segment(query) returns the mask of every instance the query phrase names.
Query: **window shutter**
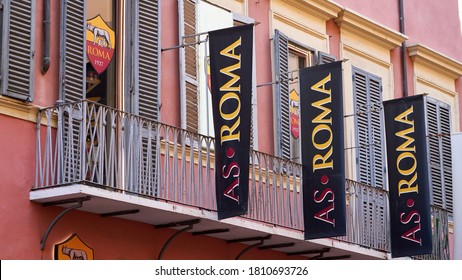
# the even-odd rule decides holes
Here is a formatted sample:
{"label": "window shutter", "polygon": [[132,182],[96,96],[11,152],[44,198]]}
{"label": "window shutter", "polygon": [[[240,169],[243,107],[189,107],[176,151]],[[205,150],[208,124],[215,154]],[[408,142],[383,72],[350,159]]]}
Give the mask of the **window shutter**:
{"label": "window shutter", "polygon": [[[133,91],[133,113],[145,118],[156,121],[159,121],[160,75],[160,59],[159,14],[159,1],[138,0],[133,3],[131,13],[132,23],[132,41],[133,45],[130,56],[133,58],[133,68],[131,80]],[[130,174],[126,174],[125,183],[130,190],[139,193],[150,195],[157,195],[158,170],[157,166],[158,158],[158,144],[160,135],[156,123],[140,120],[131,129],[134,131],[126,130],[126,137],[135,136],[136,145],[140,145],[131,156],[133,159],[133,166],[127,166]],[[130,151],[126,150],[126,157],[130,158]]]}
{"label": "window shutter", "polygon": [[[61,34],[60,93],[60,99],[66,102],[74,102],[85,99],[86,72],[85,29],[85,22],[86,0],[64,0],[62,5]],[[64,114],[62,137],[63,142],[64,156],[61,163],[62,167],[58,170],[62,170],[61,183],[69,183],[83,180],[85,177],[82,164],[85,160],[84,138],[80,136],[84,130],[85,124],[85,109],[79,104],[77,104]]]}
{"label": "window shutter", "polygon": [[277,155],[282,158],[289,160],[291,159],[290,146],[290,122],[289,99],[289,67],[288,62],[289,58],[288,43],[288,37],[276,29],[274,39],[275,49],[275,63],[276,85],[276,140],[276,145]]}
{"label": "window shutter", "polygon": [[353,88],[355,96],[356,120],[356,133],[357,137],[356,141],[357,151],[357,158],[358,180],[360,182],[371,185],[372,181],[371,158],[369,146],[368,132],[369,122],[367,112],[367,77],[363,73],[355,72],[353,74]]}
{"label": "window shutter", "polygon": [[370,123],[371,125],[369,130],[371,142],[370,150],[371,150],[372,161],[374,180],[372,185],[381,188],[385,188],[385,171],[384,144],[383,140],[384,138],[382,97],[381,96],[382,90],[381,79],[373,76],[369,76],[370,106]]}
{"label": "window shutter", "polygon": [[362,221],[358,228],[362,237],[361,243],[362,245],[377,249],[385,250],[387,245],[386,226],[386,196],[381,192],[376,189],[371,191],[368,187],[361,187],[357,195],[359,200],[362,202],[362,211],[359,215]]}
{"label": "window shutter", "polygon": [[86,80],[86,59],[85,42],[86,34],[85,27],[86,21],[85,16],[86,6],[86,0],[63,0],[62,25],[62,31],[60,75],[61,86],[60,93],[61,99],[67,102],[71,102],[81,100],[86,98],[85,90]]}
{"label": "window shutter", "polygon": [[453,193],[452,170],[452,150],[451,143],[450,110],[449,106],[443,106],[443,104],[440,104],[440,118],[441,136],[442,154],[442,163],[443,175],[445,202],[444,208],[448,210],[451,213],[453,213]]}
{"label": "window shutter", "polygon": [[383,116],[381,92],[381,79],[378,77],[355,68],[353,68],[353,87],[355,99],[356,116],[357,160],[358,180],[363,183],[382,188],[385,188],[385,174],[383,132]]}
{"label": "window shutter", "polygon": [[430,182],[432,190],[432,204],[445,209],[452,213],[453,211],[453,193],[452,170],[451,145],[450,132],[451,132],[450,123],[450,106],[427,96],[426,96],[427,104],[428,138]]}
{"label": "window shutter", "polygon": [[181,111],[182,109],[182,127],[189,131],[197,133],[199,130],[199,121],[198,110],[199,104],[198,91],[197,54],[197,45],[195,44],[197,37],[192,35],[197,34],[196,21],[197,23],[197,17],[196,0],[179,0],[179,37],[180,44],[186,44],[185,48],[180,48],[179,54],[180,66],[180,75],[181,83],[180,87],[182,102]]}
{"label": "window shutter", "polygon": [[135,101],[135,109],[137,105],[139,107],[135,113],[143,117],[149,118],[157,121],[159,117],[159,98],[160,90],[159,68],[160,64],[159,47],[159,6],[158,1],[138,0],[133,18],[135,19],[134,28],[135,35],[134,44],[134,51],[133,55],[136,57],[134,61],[135,65],[134,74],[134,93],[138,100]]}
{"label": "window shutter", "polygon": [[2,52],[1,63],[2,72],[1,80],[2,94],[10,96],[21,100],[32,101],[33,97],[34,65],[33,61],[35,40],[35,1],[31,0],[23,1],[5,1],[2,8]]}

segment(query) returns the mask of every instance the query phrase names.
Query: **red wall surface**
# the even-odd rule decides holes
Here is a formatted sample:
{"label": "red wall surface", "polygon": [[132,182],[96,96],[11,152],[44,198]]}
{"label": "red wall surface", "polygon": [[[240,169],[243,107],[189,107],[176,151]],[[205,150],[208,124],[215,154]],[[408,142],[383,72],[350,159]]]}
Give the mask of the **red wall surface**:
{"label": "red wall surface", "polygon": [[[249,17],[254,18],[258,24],[255,27],[255,50],[257,66],[256,67],[256,84],[259,85],[269,83],[273,81],[271,61],[271,35],[269,33],[270,28],[269,25],[269,1],[248,1]],[[274,118],[273,109],[273,86],[263,86],[257,88],[258,120],[258,150],[265,153],[274,154],[274,141],[273,122]]]}
{"label": "red wall surface", "polygon": [[[395,30],[399,30],[399,17],[398,0],[373,1],[367,0],[337,0],[335,2],[348,9],[354,11],[363,15],[372,20],[388,27]],[[427,0],[432,1],[434,0]]]}
{"label": "red wall surface", "polygon": [[60,41],[60,23],[61,8],[59,0],[50,0],[50,13],[51,19],[50,38],[50,56],[51,62],[48,70],[45,74],[41,72],[43,53],[43,0],[36,0],[36,29],[35,46],[36,50],[34,58],[35,64],[34,95],[34,104],[45,107],[53,106],[58,98],[59,94],[59,81]]}
{"label": "red wall surface", "polygon": [[[180,95],[179,66],[179,48],[161,52],[161,106],[161,122],[174,126],[179,127],[181,126],[180,115]],[[168,30],[168,32],[161,32],[161,48],[167,48],[173,47],[179,45],[178,23],[178,12],[177,14],[178,5],[177,1],[161,1],[161,25],[165,31]]]}
{"label": "red wall surface", "polygon": [[458,0],[435,1],[431,0],[421,1],[423,0],[405,0],[404,5],[405,13],[406,33],[409,37],[408,44],[419,43],[425,45],[454,59],[462,62],[462,44],[461,21],[459,17]]}
{"label": "red wall surface", "polygon": [[[105,260],[122,259],[130,260],[147,259],[157,259],[162,247],[171,235],[177,231],[170,229],[155,229],[153,225],[146,224],[113,217],[103,218],[95,214],[74,210],[64,215],[53,228],[48,237],[44,251],[40,251],[40,242],[51,222],[65,209],[56,206],[45,207],[29,200],[29,192],[34,185],[35,175],[35,124],[6,116],[0,114],[0,147],[3,147],[0,162],[0,196],[3,200],[0,204],[0,233],[1,239],[0,258],[4,260],[11,259],[17,260],[28,259],[53,259],[54,245],[62,242],[75,233],[90,247],[94,250],[95,259]],[[227,244],[225,240],[202,236],[193,236],[189,233],[183,233],[170,244],[164,254],[162,259],[191,259],[195,260],[208,259],[233,259],[248,246],[241,244]],[[274,251],[253,249],[242,256],[242,259],[306,259],[299,256],[288,257],[286,254]]]}
{"label": "red wall surface", "polygon": [[[162,247],[175,230],[169,229],[156,229],[151,225],[126,220],[119,218],[103,218],[98,215],[75,210],[67,214],[58,222],[49,235],[44,252],[40,250],[40,241],[50,224],[64,209],[59,207],[44,207],[29,200],[29,191],[34,186],[35,170],[36,124],[0,114],[0,147],[2,147],[0,159],[0,234],[1,240],[0,259],[53,259],[53,245],[63,241],[75,233],[89,246],[94,249],[95,259],[156,259]],[[418,42],[445,54],[462,62],[462,47],[461,30],[456,0],[444,1],[445,5],[433,0],[405,0],[406,33],[409,37],[408,43]],[[51,0],[51,64],[47,74],[41,74],[40,69],[43,50],[42,43],[42,0],[37,0],[35,71],[35,90],[34,103],[40,106],[52,106],[58,98],[59,86],[59,39],[61,0]],[[164,255],[164,259],[233,259],[248,245],[238,244],[227,244],[224,240],[203,236],[193,236],[188,233],[183,233],[171,243]],[[269,22],[269,1],[248,1],[249,15],[259,23],[255,28],[255,44],[257,60],[257,85],[271,82],[273,78],[271,68],[271,38]],[[178,49],[161,53],[162,67],[162,122],[176,126],[180,125],[179,77],[178,68]],[[399,30],[398,0],[381,1],[359,0],[337,0],[336,2],[360,13],[395,30]],[[273,118],[273,86],[257,87],[258,115],[259,151],[272,154],[274,146]],[[162,15],[162,24],[165,30],[177,30],[178,21],[176,17],[177,1],[164,0],[161,7]],[[289,257],[285,254],[274,251],[253,249],[241,257],[245,259],[304,259],[298,256]],[[330,44],[331,53],[339,57],[340,53],[340,36],[338,28],[333,21],[327,21],[327,33],[331,35]],[[400,67],[399,48],[391,50],[391,58],[395,71],[395,80],[396,97],[400,97],[402,93]],[[162,32],[162,48],[178,45],[178,34],[174,32]],[[456,81],[456,92],[462,92],[462,78]],[[436,17],[443,19],[459,19],[435,22]],[[408,79],[412,80],[412,72],[408,72]],[[459,108],[462,108],[462,98],[459,98]],[[408,59],[409,70],[413,66]]]}
{"label": "red wall surface", "polygon": [[[462,62],[462,20],[459,15],[459,0],[453,0],[437,1],[431,0],[403,0],[405,28],[403,33],[410,38],[406,41],[406,45],[421,44],[460,62]],[[380,1],[358,0],[337,0],[336,2],[341,5],[357,12],[396,31],[400,31],[399,26],[399,0]],[[401,61],[399,57],[399,48],[391,50],[391,60],[394,66],[395,97],[398,98],[403,96]],[[409,95],[413,95],[414,88],[412,84],[413,71],[412,62],[407,56],[407,61],[408,91]],[[457,93],[462,93],[462,82],[460,77],[455,84]],[[462,114],[459,115],[460,123],[460,130],[462,130]],[[459,108],[462,108],[462,101],[459,97]]]}

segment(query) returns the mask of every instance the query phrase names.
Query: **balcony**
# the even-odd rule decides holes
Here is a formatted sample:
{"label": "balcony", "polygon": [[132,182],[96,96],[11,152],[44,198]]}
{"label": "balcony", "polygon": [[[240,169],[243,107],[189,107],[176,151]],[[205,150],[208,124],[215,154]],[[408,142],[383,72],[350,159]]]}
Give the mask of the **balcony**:
{"label": "balcony", "polygon": [[[311,254],[321,249],[321,256],[330,258],[381,259],[389,257],[388,192],[350,180],[346,180],[347,230],[346,236],[331,239],[303,240],[303,227],[301,184],[302,166],[298,164],[256,151],[251,151],[249,179],[249,210],[247,215],[217,222],[214,165],[214,139],[193,133],[88,101],[80,101],[43,109],[38,112],[36,159],[36,183],[30,194],[30,200],[47,205],[58,205],[64,207],[78,201],[80,210],[98,214],[103,217],[114,216],[160,226],[165,225],[175,228],[185,225],[185,221],[201,221],[188,230],[192,232],[205,234],[231,242],[239,240],[247,244],[259,236],[264,236],[260,242],[289,254]],[[447,228],[447,220],[439,219],[439,226]]]}

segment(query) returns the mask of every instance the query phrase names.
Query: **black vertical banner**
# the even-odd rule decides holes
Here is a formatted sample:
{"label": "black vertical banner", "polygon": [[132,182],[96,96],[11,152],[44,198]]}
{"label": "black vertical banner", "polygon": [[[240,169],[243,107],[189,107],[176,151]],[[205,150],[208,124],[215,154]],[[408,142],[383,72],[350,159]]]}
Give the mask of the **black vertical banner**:
{"label": "black vertical banner", "polygon": [[223,219],[248,213],[248,195],[250,143],[252,81],[253,25],[243,25],[209,32],[212,101],[215,137],[215,172],[218,219]]}
{"label": "black vertical banner", "polygon": [[300,70],[300,92],[303,178],[303,205],[305,232],[305,239],[311,239],[346,235],[346,216],[344,142],[344,130],[342,76],[342,61],[307,68]]}
{"label": "black vertical banner", "polygon": [[389,188],[389,195],[391,230],[391,251],[392,257],[398,257],[432,253],[432,242],[430,208],[430,198],[426,135],[425,100],[423,94],[384,102],[386,133]]}

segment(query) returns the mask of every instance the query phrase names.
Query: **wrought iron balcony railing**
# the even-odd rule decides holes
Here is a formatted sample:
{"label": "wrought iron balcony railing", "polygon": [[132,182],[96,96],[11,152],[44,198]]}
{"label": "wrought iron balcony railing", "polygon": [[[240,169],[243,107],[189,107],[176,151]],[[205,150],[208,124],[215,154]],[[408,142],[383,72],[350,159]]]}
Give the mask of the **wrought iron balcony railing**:
{"label": "wrought iron balcony railing", "polygon": [[[84,183],[157,199],[209,210],[216,211],[214,164],[214,139],[88,101],[81,101],[59,105],[39,111],[37,130],[36,188],[64,186],[75,183]],[[249,194],[249,211],[245,218],[295,230],[303,231],[301,184],[302,166],[299,164],[256,151],[251,151],[250,157]],[[347,234],[339,240],[386,252],[389,252],[388,230],[388,193],[384,190],[348,180],[346,184],[347,216]]]}

